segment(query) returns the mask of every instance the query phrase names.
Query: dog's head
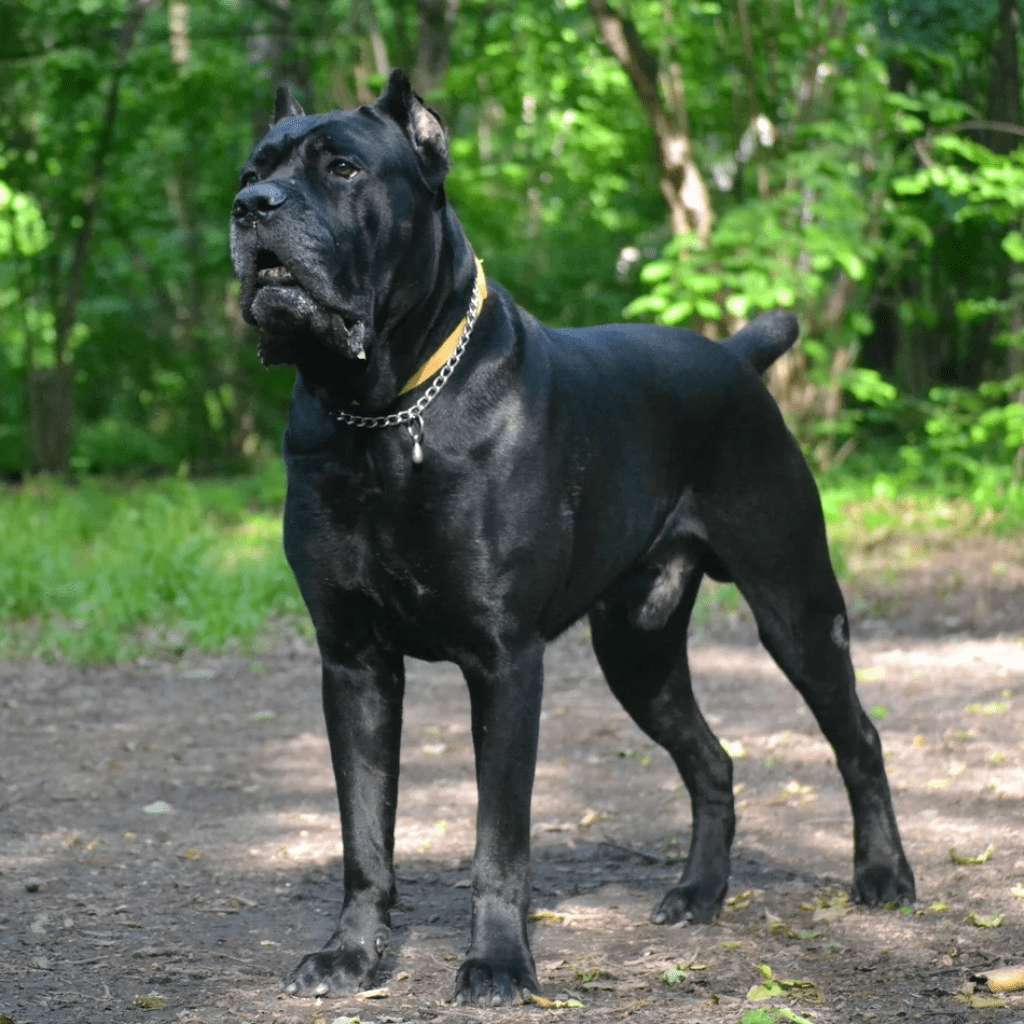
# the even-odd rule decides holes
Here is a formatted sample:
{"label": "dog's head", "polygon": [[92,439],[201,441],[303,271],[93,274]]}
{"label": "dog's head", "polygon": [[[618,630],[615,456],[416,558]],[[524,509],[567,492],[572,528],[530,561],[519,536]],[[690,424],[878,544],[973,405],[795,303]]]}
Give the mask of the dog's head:
{"label": "dog's head", "polygon": [[439,235],[446,205],[443,185],[449,166],[447,134],[437,114],[425,107],[401,71],[394,71],[383,94],[372,106],[315,116],[307,115],[286,89],[279,90],[271,127],[242,171],[231,220],[231,255],[241,286],[242,316],[261,331],[260,356],[265,365],[291,363],[313,378],[331,379],[349,394],[369,394],[393,371],[382,338],[395,325],[414,316],[436,276],[441,247]]}

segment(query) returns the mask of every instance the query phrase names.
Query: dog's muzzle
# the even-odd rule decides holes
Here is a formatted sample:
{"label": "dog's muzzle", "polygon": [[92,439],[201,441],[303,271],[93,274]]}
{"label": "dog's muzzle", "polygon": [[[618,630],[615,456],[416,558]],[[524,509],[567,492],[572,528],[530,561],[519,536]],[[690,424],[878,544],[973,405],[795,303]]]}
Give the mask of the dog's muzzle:
{"label": "dog's muzzle", "polygon": [[232,215],[236,221],[240,222],[240,226],[252,227],[258,219],[264,219],[284,204],[287,198],[285,192],[272,182],[258,182],[243,189],[237,194],[233,206]]}

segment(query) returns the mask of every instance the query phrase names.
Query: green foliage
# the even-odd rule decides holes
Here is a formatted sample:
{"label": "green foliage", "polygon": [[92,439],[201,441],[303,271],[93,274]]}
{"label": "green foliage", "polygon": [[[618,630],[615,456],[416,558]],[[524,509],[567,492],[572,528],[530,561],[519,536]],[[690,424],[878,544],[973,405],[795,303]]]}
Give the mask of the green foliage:
{"label": "green foliage", "polygon": [[[787,306],[802,318],[802,353],[773,386],[799,439],[820,469],[846,464],[871,478],[968,491],[978,500],[1014,508],[1024,472],[1021,418],[1024,329],[1024,147],[1004,156],[968,125],[985,117],[996,6],[987,0],[825,0],[817,5],[644,0],[612,5],[630,17],[660,71],[663,97],[676,64],[686,103],[686,128],[716,215],[709,244],[670,235],[652,126],[623,67],[605,46],[586,0],[547,4],[462,0],[449,32],[450,65],[428,97],[451,125],[454,170],[447,187],[476,250],[522,304],[552,324],[608,322],[628,314],[724,335],[761,310]],[[0,475],[16,475],[28,464],[30,374],[56,366],[57,325],[104,145],[106,161],[83,296],[63,359],[73,367],[78,430],[71,466],[78,474],[239,470],[264,466],[278,445],[293,375],[258,367],[254,333],[240,322],[226,244],[235,173],[266,124],[275,86],[286,80],[311,111],[350,107],[373,97],[390,65],[417,68],[421,7],[413,0],[314,0],[284,8],[251,0],[188,3],[186,26],[172,25],[168,5],[150,4],[122,68],[117,47],[131,3],[121,0],[14,0],[0,51]],[[105,113],[114,82],[119,83],[117,118],[105,144]]]}
{"label": "green foliage", "polygon": [[448,193],[477,252],[486,258],[487,269],[536,315],[555,324],[592,323],[618,319],[633,290],[617,276],[616,265],[622,245],[665,218],[647,128],[624,72],[598,42],[595,26],[584,4],[492,4],[475,0],[463,18],[465,29],[454,36],[455,59],[439,101],[452,125],[453,172]]}
{"label": "green foliage", "polygon": [[170,470],[176,466],[173,449],[150,432],[128,421],[107,417],[97,422],[85,424],[79,429],[71,460],[72,468],[81,473],[98,473],[122,475],[132,472],[140,473],[155,468]]}
{"label": "green foliage", "polygon": [[[277,635],[283,619],[288,632],[311,634],[309,622],[281,548],[281,513],[285,492],[283,464],[275,458],[259,475],[199,481],[171,477],[139,485],[90,479],[72,487],[41,478],[19,488],[0,488],[0,617],[0,658],[37,656],[83,663],[128,660],[139,656],[176,657],[189,648],[213,651],[251,650]],[[848,575],[843,552],[867,544],[878,532],[900,531],[932,536],[938,531],[1024,526],[1024,492],[1019,492],[1015,519],[1005,512],[993,523],[992,506],[977,506],[881,473],[872,481],[843,472],[826,479],[822,497],[838,573]],[[744,603],[736,587],[705,580],[693,618],[697,626],[735,614]],[[648,755],[619,751],[646,766]]]}
{"label": "green foliage", "polygon": [[677,966],[662,973],[661,978],[662,982],[670,987],[681,983],[686,980],[687,976],[685,969],[680,965]]}
{"label": "green foliage", "polygon": [[[931,471],[968,483],[979,478],[986,466],[997,466],[1016,454],[1024,445],[1024,403],[1013,400],[1024,391],[1024,373],[999,382],[988,382],[975,389],[953,388],[933,388],[929,394],[930,414],[925,422],[927,451],[932,455]],[[928,461],[920,448],[905,448],[900,451],[908,463],[924,470]]]}
{"label": "green foliage", "polygon": [[89,481],[73,488],[42,480],[20,489],[0,490],[0,514],[6,527],[0,535],[0,657],[42,656],[80,663],[124,660],[145,652],[176,655],[186,649],[222,650],[239,644],[250,649],[280,618],[290,619],[290,628],[307,629],[301,601],[281,548],[280,505],[283,498],[282,466],[274,461],[263,475],[231,484],[210,481],[197,483],[175,478],[127,487]]}
{"label": "green foliage", "polygon": [[[1005,157],[964,134],[959,125],[978,114],[948,91],[952,69],[934,65],[936,40],[957,29],[971,32],[961,45],[967,53],[991,26],[991,8],[937,3],[926,19],[917,5],[895,4],[880,24],[872,6],[852,4],[839,35],[830,16],[815,20],[795,6],[775,19],[771,32],[794,73],[800,69],[797,52],[823,54],[815,79],[757,93],[761,122],[731,119],[736,158],[725,162],[704,151],[721,193],[715,200],[717,218],[707,246],[692,235],[673,238],[640,271],[643,293],[628,306],[628,314],[712,332],[720,337],[760,311],[792,307],[802,319],[802,371],[778,393],[806,453],[823,468],[855,451],[900,453],[902,473],[930,483],[994,490],[1012,488],[1024,476],[1018,428],[1023,390],[1006,350],[1024,347],[1020,292],[1024,276],[1000,272],[1007,259],[1024,262],[1020,224],[1024,201],[1024,147]],[[870,351],[879,331],[878,311],[895,293],[902,339],[888,365],[857,363],[858,354]],[[906,89],[892,89],[885,59],[896,52],[919,69]],[[893,28],[915,26],[896,43]],[[728,126],[730,118],[719,109],[714,122]]]}
{"label": "green foliage", "polygon": [[[729,332],[736,320],[776,307],[797,307],[816,329],[833,326],[822,308],[842,271],[856,284],[869,284],[869,271],[887,248],[900,245],[907,230],[921,231],[918,225],[896,225],[898,232],[887,240],[880,229],[886,184],[893,172],[896,154],[879,150],[878,137],[896,138],[900,111],[889,102],[883,66],[872,48],[875,30],[872,22],[852,22],[844,38],[829,38],[830,24],[802,18],[794,7],[777,27],[779,42],[795,74],[799,68],[798,54],[812,50],[828,52],[830,58],[819,66],[817,81],[801,83],[810,94],[797,111],[797,99],[785,90],[764,98],[766,109],[749,125],[731,117],[737,156],[717,164],[716,180],[721,191],[718,218],[706,249],[693,236],[671,239],[659,258],[645,265],[640,279],[653,287],[629,306],[631,315],[654,315],[660,322],[714,328],[720,335]],[[845,313],[843,333],[848,336],[870,333],[872,327],[863,302]]]}
{"label": "green foliage", "polygon": [[784,1006],[760,1007],[748,1010],[739,1018],[737,1024],[777,1024],[777,1022],[792,1022],[792,1024],[812,1024],[809,1019]]}

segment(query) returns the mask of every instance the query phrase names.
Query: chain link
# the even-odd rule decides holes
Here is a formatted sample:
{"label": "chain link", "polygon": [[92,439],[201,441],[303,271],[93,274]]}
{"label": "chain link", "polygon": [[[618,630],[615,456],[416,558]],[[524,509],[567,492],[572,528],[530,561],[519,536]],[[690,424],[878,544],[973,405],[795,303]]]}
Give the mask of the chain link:
{"label": "chain link", "polygon": [[474,284],[469,308],[459,342],[449,359],[435,376],[426,391],[414,405],[400,412],[372,417],[359,416],[340,410],[335,410],[331,414],[336,421],[347,425],[366,428],[382,428],[400,425],[421,418],[423,412],[433,401],[444,386],[456,367],[465,349],[480,311],[479,279]]}

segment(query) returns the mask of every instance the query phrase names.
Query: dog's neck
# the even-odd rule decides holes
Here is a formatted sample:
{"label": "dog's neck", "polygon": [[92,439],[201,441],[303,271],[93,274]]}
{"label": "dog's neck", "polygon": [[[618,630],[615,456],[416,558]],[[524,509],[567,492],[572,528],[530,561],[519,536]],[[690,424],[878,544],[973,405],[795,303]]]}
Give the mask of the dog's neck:
{"label": "dog's neck", "polygon": [[[477,276],[477,262],[461,225],[446,201],[428,229],[437,235],[427,247],[410,246],[405,269],[397,269],[392,279],[416,282],[411,288],[391,289],[377,298],[373,325],[357,325],[357,329],[369,330],[367,365],[355,373],[351,362],[318,349],[296,364],[307,388],[329,412],[342,411],[363,416],[376,416],[389,412],[406,389],[414,397],[415,388],[429,383],[429,376],[410,389],[405,387],[428,363],[467,315]],[[436,253],[433,265],[415,262],[422,251]]]}

